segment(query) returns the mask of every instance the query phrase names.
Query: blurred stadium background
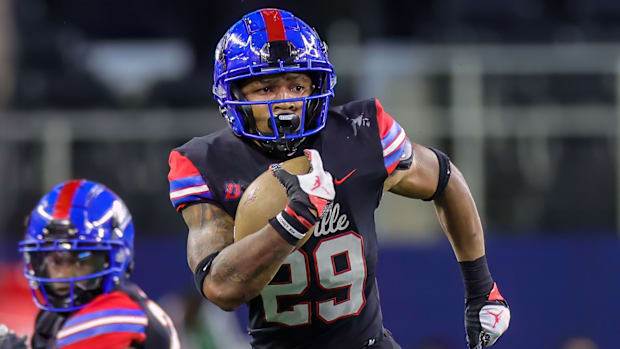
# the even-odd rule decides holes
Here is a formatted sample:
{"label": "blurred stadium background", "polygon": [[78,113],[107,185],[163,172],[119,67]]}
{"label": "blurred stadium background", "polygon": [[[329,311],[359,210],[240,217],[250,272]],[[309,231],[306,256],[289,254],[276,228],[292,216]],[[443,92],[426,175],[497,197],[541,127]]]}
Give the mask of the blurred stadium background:
{"label": "blurred stadium background", "polygon": [[[188,348],[244,348],[245,309],[230,317],[197,298],[185,260],[185,226],[168,201],[167,160],[169,150],[192,138],[226,126],[216,109],[210,91],[213,50],[218,39],[232,23],[248,11],[267,6],[287,8],[315,27],[330,46],[331,58],[339,77],[335,103],[376,96],[417,142],[443,148],[468,178],[485,225],[491,270],[512,307],[513,321],[496,348],[591,349],[617,348],[620,283],[620,204],[620,142],[620,2],[611,0],[520,0],[356,1],[268,2],[232,0],[228,2],[144,0],[0,0],[0,320],[23,332],[30,332],[34,311],[21,273],[16,244],[21,237],[24,218],[41,195],[56,183],[76,176],[103,182],[121,196],[130,207],[137,229],[135,279],[174,316]],[[377,215],[381,244],[378,272],[386,325],[405,349],[464,348],[462,286],[457,265],[437,223],[432,205],[386,195]]]}

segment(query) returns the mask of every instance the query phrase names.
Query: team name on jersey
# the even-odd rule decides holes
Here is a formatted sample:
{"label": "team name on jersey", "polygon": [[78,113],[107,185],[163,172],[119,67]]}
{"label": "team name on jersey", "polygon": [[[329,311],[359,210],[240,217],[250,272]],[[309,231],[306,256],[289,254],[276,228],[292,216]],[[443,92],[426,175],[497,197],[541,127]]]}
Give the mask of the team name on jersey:
{"label": "team name on jersey", "polygon": [[339,203],[334,203],[334,204],[328,213],[324,215],[318,225],[314,232],[315,237],[318,237],[322,235],[327,235],[331,233],[335,233],[344,230],[348,228],[350,223],[348,217],[345,213],[340,214],[340,207]]}

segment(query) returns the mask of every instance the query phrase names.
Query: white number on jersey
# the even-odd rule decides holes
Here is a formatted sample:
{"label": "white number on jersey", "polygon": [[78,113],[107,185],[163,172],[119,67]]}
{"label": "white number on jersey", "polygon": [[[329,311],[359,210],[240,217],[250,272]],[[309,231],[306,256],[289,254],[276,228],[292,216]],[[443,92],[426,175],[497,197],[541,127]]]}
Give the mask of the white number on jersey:
{"label": "white number on jersey", "polygon": [[[318,316],[322,321],[329,323],[345,317],[359,315],[365,304],[364,290],[366,275],[366,268],[363,244],[363,237],[351,231],[336,236],[321,240],[315,249],[313,255],[315,263],[315,269],[320,287],[326,290],[348,289],[348,296],[346,300],[338,301],[334,298],[317,301]],[[306,325],[310,323],[311,302],[302,302],[288,309],[279,309],[278,302],[278,296],[301,296],[308,289],[310,282],[309,264],[307,256],[301,250],[296,250],[287,257],[283,263],[284,268],[290,268],[290,281],[285,283],[269,283],[261,293],[266,321],[278,323],[287,326],[293,326]],[[335,260],[339,255],[346,258],[348,269],[336,271]]]}

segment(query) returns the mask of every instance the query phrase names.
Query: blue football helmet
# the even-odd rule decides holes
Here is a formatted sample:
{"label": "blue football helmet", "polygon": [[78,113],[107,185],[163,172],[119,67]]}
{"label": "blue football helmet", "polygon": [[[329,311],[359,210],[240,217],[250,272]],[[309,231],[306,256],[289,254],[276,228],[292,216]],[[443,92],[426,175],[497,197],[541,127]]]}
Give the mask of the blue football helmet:
{"label": "blue football helmet", "polygon": [[[220,107],[221,112],[236,135],[256,140],[265,151],[286,154],[293,153],[305,138],[318,132],[325,126],[330,99],[334,96],[336,77],[333,67],[328,58],[327,46],[319,37],[314,29],[288,11],[276,9],[261,9],[246,15],[227,31],[217,45],[215,55],[213,94]],[[306,97],[255,102],[248,102],[240,90],[244,80],[258,76],[289,72],[306,73],[312,80],[313,89],[310,96]],[[265,135],[257,129],[251,106],[260,104],[267,105],[270,112],[270,119],[268,124],[273,133]],[[272,108],[273,104],[303,101],[301,120],[297,115],[275,115]]]}
{"label": "blue football helmet", "polygon": [[128,276],[133,264],[133,250],[134,228],[131,215],[122,200],[113,192],[101,184],[86,180],[73,180],[59,184],[42,198],[27,219],[25,239],[19,243],[19,251],[24,255],[24,276],[28,279],[35,304],[40,308],[50,311],[74,311],[83,307],[98,295],[108,293],[123,283]]}

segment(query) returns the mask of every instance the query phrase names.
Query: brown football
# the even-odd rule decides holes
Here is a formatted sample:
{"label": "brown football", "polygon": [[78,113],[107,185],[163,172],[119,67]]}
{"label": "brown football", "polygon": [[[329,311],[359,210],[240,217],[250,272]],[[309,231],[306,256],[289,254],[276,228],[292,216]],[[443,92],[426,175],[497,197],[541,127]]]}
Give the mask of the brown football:
{"label": "brown football", "polygon": [[[234,240],[238,241],[262,228],[267,224],[269,219],[275,216],[287,206],[288,200],[284,186],[278,180],[268,169],[257,177],[248,187],[243,194],[237,208],[234,224]],[[293,174],[299,175],[308,173],[310,169],[310,164],[306,156],[300,156],[286,161],[282,163],[283,168]],[[313,234],[307,233],[305,237],[297,243],[296,248],[301,247],[309,238]]]}

